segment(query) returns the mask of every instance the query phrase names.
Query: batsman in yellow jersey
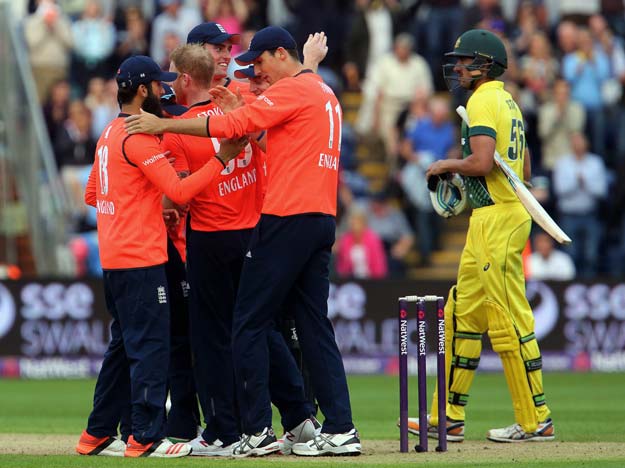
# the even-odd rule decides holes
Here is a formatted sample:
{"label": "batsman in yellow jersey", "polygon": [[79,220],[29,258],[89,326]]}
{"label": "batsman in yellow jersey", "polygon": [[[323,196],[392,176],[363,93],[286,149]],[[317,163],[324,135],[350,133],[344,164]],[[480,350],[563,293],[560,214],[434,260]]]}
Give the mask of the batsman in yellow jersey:
{"label": "batsman in yellow jersey", "polygon": [[[494,163],[493,155],[496,150],[521,178],[527,180],[530,172],[522,115],[516,103],[498,78],[507,68],[507,55],[502,40],[487,30],[469,30],[459,37],[453,51],[447,54],[456,62],[445,66],[445,78],[449,87],[458,86],[473,92],[468,101],[469,126],[463,123],[462,132],[463,159],[437,161],[430,166],[426,174],[428,178],[446,173],[457,173],[463,176],[469,202],[473,208],[465,246],[461,258],[456,286],[450,292],[445,312],[446,320],[448,395],[447,412],[448,441],[461,442],[464,438],[465,407],[468,402],[471,384],[480,359],[483,333],[487,332],[493,348],[500,356],[513,404],[515,423],[508,427],[488,430],[487,439],[499,442],[544,441],[554,440],[554,429],[543,391],[541,356],[534,332],[534,317],[525,295],[525,282],[521,255],[530,234],[531,218],[514,193],[504,174]],[[433,426],[438,421],[435,396],[429,423]],[[411,420],[412,432],[418,432],[418,420]],[[436,428],[427,431],[436,437]]]}

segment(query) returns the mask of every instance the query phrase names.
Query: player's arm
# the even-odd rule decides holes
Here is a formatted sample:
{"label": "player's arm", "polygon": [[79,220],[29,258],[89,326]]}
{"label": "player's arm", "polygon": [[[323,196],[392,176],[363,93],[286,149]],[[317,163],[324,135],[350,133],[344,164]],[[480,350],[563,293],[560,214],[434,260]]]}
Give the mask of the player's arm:
{"label": "player's arm", "polygon": [[236,151],[219,153],[193,174],[186,178],[180,179],[156,140],[150,141],[143,138],[131,137],[125,140],[124,153],[129,162],[136,165],[154,185],[158,187],[161,191],[175,203],[183,205],[212,183],[225,167],[227,162],[234,158],[242,149],[244,145],[240,142],[241,147]]}
{"label": "player's arm", "polygon": [[317,72],[319,64],[321,63],[326,56],[328,51],[327,42],[327,38],[324,32],[321,32],[313,34],[309,34],[308,38],[303,47],[303,53],[304,59],[303,64],[305,68],[310,69],[314,72]]}
{"label": "player's arm", "polygon": [[142,133],[155,135],[167,133],[185,134],[190,135],[203,137],[207,137],[207,117],[201,117],[190,119],[171,119],[159,118],[152,114],[142,110],[140,114],[132,115],[126,118],[125,127],[127,133],[132,134]]}
{"label": "player's arm", "polygon": [[431,176],[448,172],[458,173],[467,176],[485,176],[492,170],[494,162],[494,154],[496,147],[496,140],[492,137],[488,135],[475,135],[470,138],[470,146],[473,151],[472,154],[464,159],[447,159],[434,162],[428,169],[426,173],[426,179]]}
{"label": "player's arm", "polygon": [[299,108],[301,99],[297,91],[290,88],[288,84],[282,84],[281,79],[256,100],[225,115],[221,115],[188,119],[161,119],[151,114],[145,112],[127,117],[125,123],[126,130],[129,134],[144,133],[152,134],[175,133],[223,138],[238,138],[264,129],[268,129],[289,118]]}
{"label": "player's arm", "polygon": [[84,199],[86,204],[95,207],[97,199],[96,194],[96,190],[95,171],[97,158],[93,165],[89,175],[85,190],[85,194]]}

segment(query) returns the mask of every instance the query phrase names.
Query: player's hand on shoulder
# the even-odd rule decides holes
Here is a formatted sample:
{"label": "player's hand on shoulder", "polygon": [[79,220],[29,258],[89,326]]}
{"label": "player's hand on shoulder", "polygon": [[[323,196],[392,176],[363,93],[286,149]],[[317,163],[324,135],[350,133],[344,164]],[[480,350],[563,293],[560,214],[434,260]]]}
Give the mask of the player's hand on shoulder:
{"label": "player's hand on shoulder", "polygon": [[220,148],[218,153],[218,157],[225,163],[226,163],[235,158],[245,147],[249,142],[247,135],[242,137],[230,139],[222,139],[220,142]]}
{"label": "player's hand on shoulder", "polygon": [[128,134],[146,133],[149,134],[162,134],[164,131],[164,126],[161,119],[150,113],[141,110],[141,114],[135,114],[130,116],[125,119],[125,128]]}
{"label": "player's hand on shoulder", "polygon": [[211,89],[209,92],[214,103],[218,105],[225,114],[245,105],[245,101],[240,92],[239,88],[236,89],[236,94],[223,86],[218,86]]}

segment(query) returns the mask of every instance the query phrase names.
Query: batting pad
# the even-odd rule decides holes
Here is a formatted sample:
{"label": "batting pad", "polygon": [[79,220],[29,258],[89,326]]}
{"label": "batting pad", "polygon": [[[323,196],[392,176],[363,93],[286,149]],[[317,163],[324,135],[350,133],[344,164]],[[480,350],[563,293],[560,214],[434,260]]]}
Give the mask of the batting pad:
{"label": "batting pad", "polygon": [[525,362],[522,356],[520,338],[514,325],[505,310],[492,301],[487,300],[483,303],[487,313],[489,329],[488,333],[494,351],[498,353],[501,359],[504,372],[512,400],[516,422],[521,425],[525,433],[531,433],[536,431],[538,424],[537,416]]}
{"label": "batting pad", "polygon": [[539,422],[546,420],[549,416],[550,412],[546,404],[546,400],[544,394],[542,374],[542,360],[538,344],[534,333],[520,338],[521,348],[521,354],[523,358],[533,397],[537,418]]}

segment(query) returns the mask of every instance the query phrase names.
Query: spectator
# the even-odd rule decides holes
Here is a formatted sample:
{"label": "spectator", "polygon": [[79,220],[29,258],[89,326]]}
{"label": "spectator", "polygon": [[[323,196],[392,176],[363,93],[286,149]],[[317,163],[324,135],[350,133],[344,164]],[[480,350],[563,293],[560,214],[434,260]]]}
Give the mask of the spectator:
{"label": "spectator", "polygon": [[387,259],[388,267],[390,276],[399,277],[405,275],[405,258],[414,243],[414,236],[408,221],[402,211],[392,205],[387,193],[383,191],[375,194],[368,204],[367,209],[369,227],[380,237],[383,243]]}
{"label": "spectator", "polygon": [[170,66],[170,55],[176,48],[182,44],[178,35],[175,31],[166,31],[163,39],[162,50],[164,54],[163,62],[158,62],[162,69],[167,70]]}
{"label": "spectator", "polygon": [[622,80],[625,80],[625,52],[622,38],[614,36],[603,16],[594,14],[590,19],[589,24],[592,35],[595,41],[595,47],[608,57],[610,68],[609,77],[602,84],[601,93],[608,117],[607,130],[613,144],[607,147],[613,150],[605,155],[610,161],[620,157],[625,153],[625,134],[622,130],[625,123],[625,107],[622,102],[623,90]]}
{"label": "spectator", "polygon": [[[163,9],[162,13],[156,16],[152,25],[152,33],[150,51],[150,55],[162,68],[165,63],[168,69],[169,62],[167,50],[172,51],[180,44],[185,43],[187,33],[196,25],[202,22],[201,16],[197,8],[181,7],[181,0],[159,0],[159,4]],[[175,42],[172,36],[178,38]]]}
{"label": "spectator", "polygon": [[284,0],[267,0],[266,14],[267,18],[267,23],[270,25],[283,27],[288,30],[292,30],[296,23],[297,19],[292,10],[292,2]]}
{"label": "spectator", "polygon": [[529,257],[529,278],[535,280],[556,280],[565,281],[575,279],[575,266],[570,255],[554,248],[554,240],[546,233],[541,231],[534,235],[534,251]]}
{"label": "spectator", "polygon": [[403,140],[407,134],[411,132],[420,121],[428,116],[429,108],[429,92],[428,92],[422,88],[418,88],[415,93],[411,102],[399,115],[397,121],[397,134],[399,139]]}
{"label": "spectator", "polygon": [[431,163],[438,160],[447,158],[454,147],[456,138],[453,124],[449,121],[449,103],[445,98],[435,97],[430,100],[429,109],[429,114],[416,123],[407,133],[402,144],[402,155],[407,162],[400,175],[400,183],[406,195],[412,211],[414,230],[418,236],[419,249],[421,256],[421,264],[425,266],[430,264],[430,257],[439,235],[440,227],[439,218],[433,210],[426,185],[425,172]]}
{"label": "spectator", "polygon": [[422,88],[429,93],[433,90],[432,76],[427,62],[419,55],[413,52],[414,40],[411,35],[403,33],[395,39],[393,52],[389,53],[381,58],[375,65],[371,72],[372,85],[375,90],[374,127],[385,144],[386,155],[390,162],[394,165],[398,151],[398,142],[394,136],[393,129],[402,110],[409,105],[417,89]]}
{"label": "spectator", "polygon": [[25,39],[28,46],[31,65],[40,102],[46,102],[52,84],[67,77],[68,66],[70,62],[70,55],[73,44],[70,22],[53,0],[40,0],[37,7],[36,11],[25,19],[24,28]]}
{"label": "spectator", "polygon": [[49,137],[52,140],[55,136],[60,126],[62,126],[68,115],[70,96],[70,87],[69,82],[63,79],[57,82],[52,85],[50,93],[43,106],[43,112]]}
{"label": "spectator", "polygon": [[540,106],[538,116],[538,134],[542,141],[542,151],[541,168],[549,172],[552,171],[557,161],[563,156],[570,153],[571,149],[570,135],[574,132],[582,132],[585,125],[586,114],[582,105],[570,99],[570,86],[566,80],[560,79],[555,82],[551,93],[552,98]]}
{"label": "spectator", "polygon": [[581,103],[585,108],[587,117],[586,124],[586,133],[590,135],[591,147],[594,152],[603,155],[605,146],[605,120],[601,90],[603,84],[609,77],[610,71],[608,58],[604,52],[595,48],[592,37],[588,29],[580,29],[578,37],[578,46],[575,52],[568,53],[563,59],[562,66],[563,77],[571,84],[571,95],[574,100]]}
{"label": "spectator", "polygon": [[522,0],[518,7],[516,24],[516,28],[511,35],[512,43],[514,51],[519,55],[523,55],[529,50],[531,41],[535,34],[546,31],[546,26],[544,22],[540,22],[537,13],[536,5],[532,1]]}
{"label": "spectator", "polygon": [[132,9],[136,9],[144,20],[151,24],[157,11],[158,1],[152,0],[115,0],[114,22],[117,30],[122,31],[128,27],[127,22],[127,14]]}
{"label": "spectator", "polygon": [[337,259],[336,267],[338,275],[342,277],[348,277],[360,279],[383,278],[387,275],[387,263],[383,245],[381,240],[376,233],[367,226],[367,215],[363,210],[355,209],[349,215],[349,230],[338,239],[336,253]]}
{"label": "spectator", "polygon": [[133,55],[144,55],[148,54],[147,26],[146,22],[140,10],[135,7],[130,7],[125,12],[125,29],[119,30],[117,35],[118,41],[116,52],[116,60],[120,63],[127,58]]}
{"label": "spectator", "polygon": [[[215,22],[222,25],[225,30],[232,34],[241,34],[243,30],[243,26],[247,20],[249,13],[247,6],[244,0],[213,0],[206,3],[205,14],[206,21]],[[240,46],[234,43],[231,52],[234,57],[241,52]]]}
{"label": "spectator", "polygon": [[456,137],[454,127],[450,119],[449,104],[448,100],[441,97],[433,97],[429,102],[429,110],[428,115],[419,120],[412,128],[408,129],[405,136],[409,143],[412,155],[416,157],[419,152],[429,152],[434,160],[445,159],[454,146]]}
{"label": "spectator", "polygon": [[607,194],[607,175],[603,161],[600,156],[588,152],[587,141],[583,134],[577,132],[571,136],[572,154],[564,156],[556,163],[553,174],[554,186],[562,229],[570,236],[573,241],[566,249],[573,257],[577,271],[584,277],[589,278],[596,274],[599,254],[599,249],[603,228],[597,214],[600,200]]}
{"label": "spectator", "polygon": [[466,10],[464,17],[465,22],[464,29],[471,29],[475,27],[486,29],[492,29],[486,25],[496,26],[495,28],[502,32],[505,31],[505,25],[502,8],[499,0],[477,0],[474,5],[473,5]]}
{"label": "spectator", "polygon": [[[424,55],[433,71],[440,70],[444,53],[453,43],[460,34],[462,29],[464,10],[460,0],[426,0],[421,2],[423,10],[419,11],[417,15],[425,17],[419,20],[419,24],[417,27],[419,31],[423,28],[425,43],[424,51]],[[444,89],[444,84],[441,73],[434,73],[434,77],[436,81],[436,89]],[[424,15],[420,14],[423,11]]]}
{"label": "spectator", "polygon": [[521,105],[525,114],[529,113],[534,114],[537,112],[538,105],[546,100],[548,91],[552,86],[558,74],[558,70],[559,66],[557,61],[553,56],[548,38],[543,32],[536,32],[532,37],[529,43],[528,53],[520,59],[520,69],[522,81],[525,91],[522,95],[523,96]]}
{"label": "spectator", "polygon": [[87,107],[91,112],[92,118],[92,124],[91,135],[95,138],[99,138],[104,129],[117,115],[119,111],[116,95],[116,90],[117,86],[115,80],[112,79],[107,82],[102,78],[96,77],[89,80],[87,95],[84,100]]}
{"label": "spectator", "polygon": [[434,159],[431,152],[421,152],[413,153],[409,141],[405,139],[402,152],[405,157],[410,158],[408,163],[403,167],[399,176],[399,182],[406,197],[408,204],[407,210],[409,218],[413,221],[414,231],[417,235],[421,266],[430,266],[432,249],[439,234],[440,224],[437,216],[432,207],[425,177],[425,172]]}
{"label": "spectator", "polygon": [[574,53],[577,47],[577,42],[578,28],[576,24],[570,21],[563,21],[558,24],[556,31],[558,48],[560,59],[570,53]]}
{"label": "spectator", "polygon": [[84,188],[84,181],[90,171],[95,156],[96,140],[91,133],[91,113],[82,100],[74,100],[69,107],[68,117],[58,129],[53,141],[53,149],[63,184],[67,193],[75,224],[74,228],[79,231],[85,230],[85,209],[83,200]]}
{"label": "spectator", "polygon": [[[93,164],[95,151],[96,141],[91,134],[91,113],[82,100],[76,100],[70,103],[68,117],[63,126],[59,128],[54,139],[54,151],[58,166],[61,169],[67,166],[83,166]],[[82,194],[79,201],[82,205]]]}
{"label": "spectator", "polygon": [[355,83],[362,82],[364,96],[358,116],[357,131],[363,135],[370,132],[373,120],[373,108],[375,101],[375,86],[369,77],[376,61],[392,49],[394,24],[392,12],[384,2],[375,2],[371,0],[356,0],[356,10],[353,15],[352,24],[347,37],[345,49],[346,62],[343,67],[343,72],[352,88],[361,87]]}
{"label": "spectator", "polygon": [[73,24],[72,29],[74,44],[74,52],[71,69],[72,83],[78,86],[82,95],[86,90],[89,81],[93,76],[110,78],[113,74],[109,60],[113,53],[116,41],[116,31],[111,21],[102,16],[99,0],[88,0],[85,4],[81,19]]}

